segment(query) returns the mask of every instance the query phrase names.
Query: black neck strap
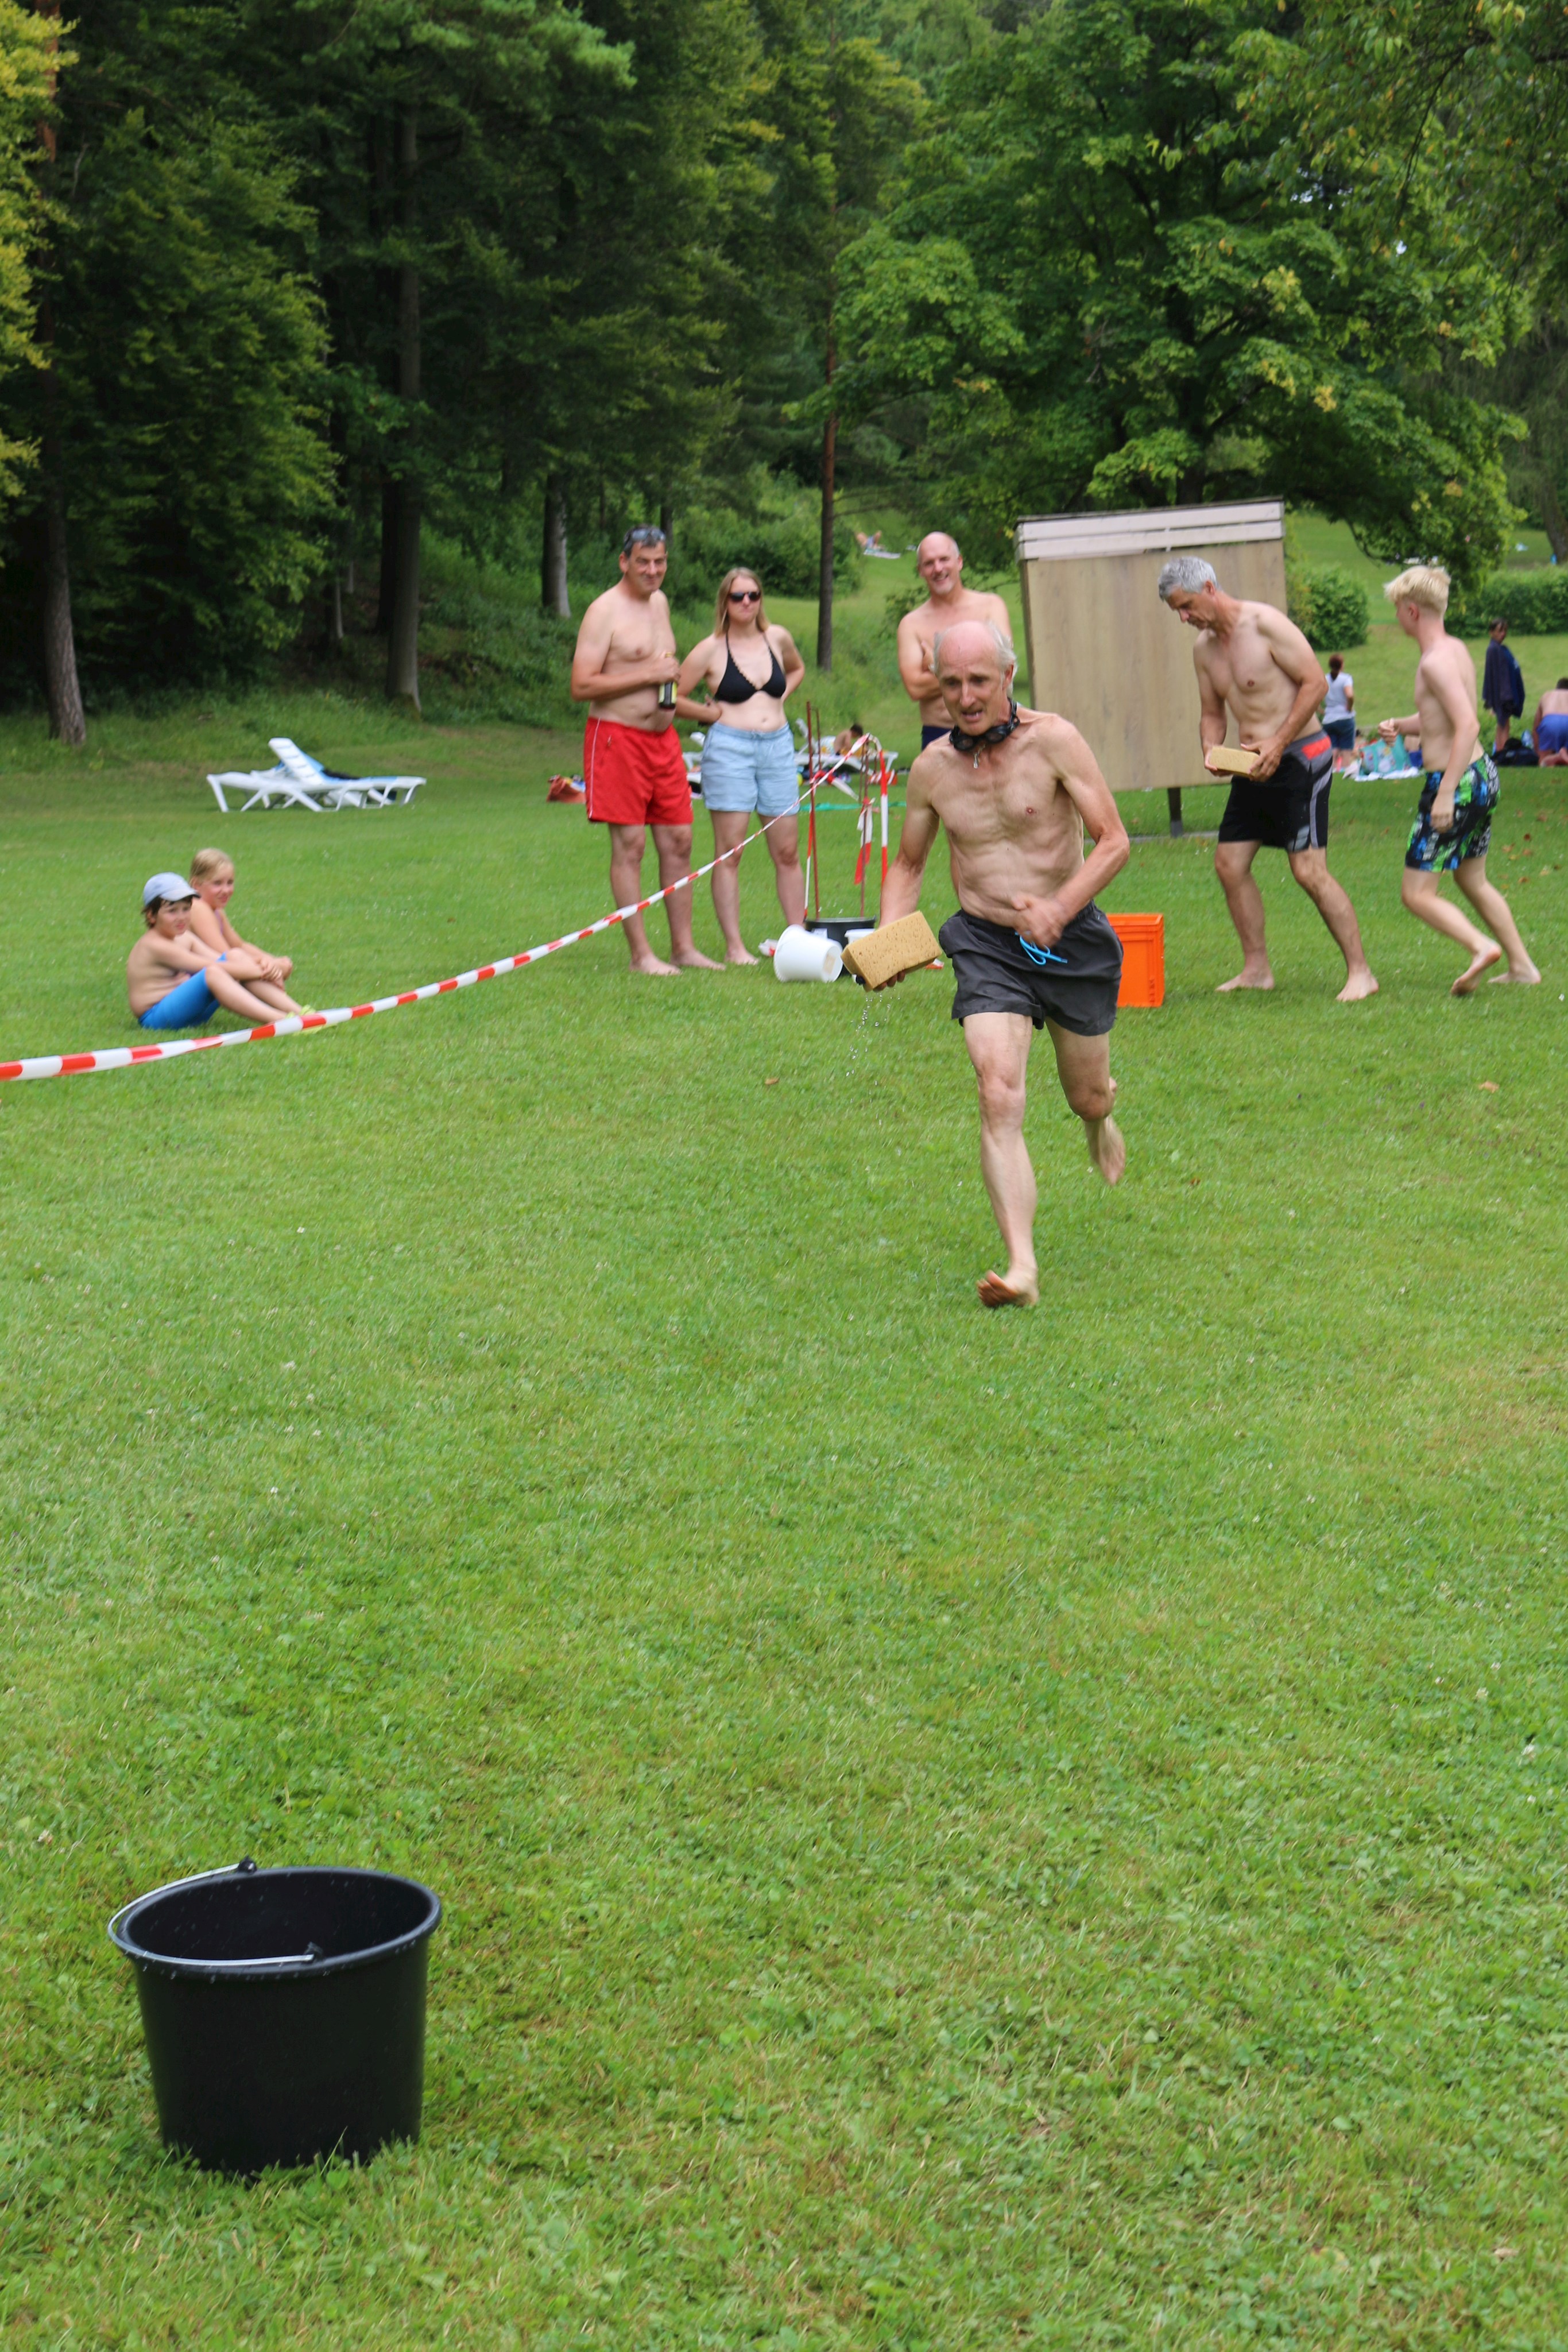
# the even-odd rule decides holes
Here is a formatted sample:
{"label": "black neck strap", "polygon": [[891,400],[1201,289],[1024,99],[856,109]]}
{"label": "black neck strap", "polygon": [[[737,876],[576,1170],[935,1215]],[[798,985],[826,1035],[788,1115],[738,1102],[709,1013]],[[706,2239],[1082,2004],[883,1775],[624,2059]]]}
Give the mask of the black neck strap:
{"label": "black neck strap", "polygon": [[1021,722],[1017,700],[1009,699],[1008,718],[977,735],[968,735],[955,724],[951,730],[950,739],[955,748],[963,753],[977,752],[981,746],[999,744],[1014,732]]}

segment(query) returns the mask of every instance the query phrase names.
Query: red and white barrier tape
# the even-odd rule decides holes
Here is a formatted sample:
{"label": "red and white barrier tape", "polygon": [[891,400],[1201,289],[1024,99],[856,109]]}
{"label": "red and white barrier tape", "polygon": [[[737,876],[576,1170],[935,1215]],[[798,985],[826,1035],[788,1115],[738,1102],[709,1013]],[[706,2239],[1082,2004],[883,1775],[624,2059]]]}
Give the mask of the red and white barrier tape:
{"label": "red and white barrier tape", "polygon": [[461,990],[535,963],[566,947],[601,933],[705,877],[787,817],[798,815],[805,797],[795,807],[767,822],[737,845],[679,881],[583,928],[531,949],[448,979],[354,1006],[300,1015],[289,1015],[256,1027],[204,1037],[0,1063],[0,1081],[32,1079],[118,1069],[198,1052],[238,1046],[340,1024]]}

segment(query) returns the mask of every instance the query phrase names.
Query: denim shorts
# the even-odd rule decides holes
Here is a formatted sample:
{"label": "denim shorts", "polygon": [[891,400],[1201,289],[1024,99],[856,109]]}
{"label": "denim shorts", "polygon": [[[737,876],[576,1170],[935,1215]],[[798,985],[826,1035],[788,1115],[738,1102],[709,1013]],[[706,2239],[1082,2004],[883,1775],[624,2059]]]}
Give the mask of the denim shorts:
{"label": "denim shorts", "polygon": [[708,730],[702,752],[701,797],[711,813],[758,813],[769,818],[784,815],[800,802],[800,788],[792,732],[788,724],[764,734],[716,724]]}

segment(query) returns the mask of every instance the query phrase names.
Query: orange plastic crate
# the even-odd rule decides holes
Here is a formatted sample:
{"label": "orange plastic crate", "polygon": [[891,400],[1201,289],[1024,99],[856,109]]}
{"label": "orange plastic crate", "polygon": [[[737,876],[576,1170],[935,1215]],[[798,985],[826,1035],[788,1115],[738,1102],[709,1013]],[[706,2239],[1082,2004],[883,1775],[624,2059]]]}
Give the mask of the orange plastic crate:
{"label": "orange plastic crate", "polygon": [[1163,1004],[1165,991],[1165,918],[1159,914],[1113,914],[1108,919],[1123,944],[1124,959],[1117,1006],[1157,1007]]}

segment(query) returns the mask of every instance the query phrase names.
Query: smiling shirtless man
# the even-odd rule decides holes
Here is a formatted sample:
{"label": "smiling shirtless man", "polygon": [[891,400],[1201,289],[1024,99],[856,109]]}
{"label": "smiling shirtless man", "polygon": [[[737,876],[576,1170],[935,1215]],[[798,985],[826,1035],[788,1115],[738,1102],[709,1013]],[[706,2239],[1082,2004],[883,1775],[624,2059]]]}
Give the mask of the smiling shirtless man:
{"label": "smiling shirtless man", "polygon": [[1350,898],[1327,868],[1328,804],[1333,774],[1333,746],[1315,717],[1327,684],[1305,635],[1274,606],[1227,595],[1207,560],[1187,554],[1168,560],[1158,575],[1159,596],[1178,617],[1199,633],[1194,654],[1201,700],[1200,741],[1206,757],[1226,742],[1228,711],[1236,717],[1241,747],[1260,753],[1251,774],[1234,778],[1219,829],[1215,864],[1243,950],[1242,970],[1218,990],[1272,989],[1275,983],[1267,950],[1264,904],[1251,869],[1260,846],[1284,849],[1294,877],[1313,901],[1345,959],[1347,975],[1338,1001],[1354,1002],[1377,992]]}
{"label": "smiling shirtless man", "polygon": [[897,660],[904,687],[918,709],[922,729],[922,751],[948,733],[950,721],[935,668],[934,649],[936,637],[964,619],[991,624],[1006,639],[1011,628],[1006,604],[998,593],[967,589],[962,583],[963,559],[956,541],[944,531],[926,533],[916,551],[916,572],[927,589],[926,602],[903,617],[896,632]]}
{"label": "smiling shirtless man", "polygon": [[[662,705],[661,688],[674,686],[680,667],[664,583],[668,552],[662,530],[644,524],[627,532],[620,558],[621,581],[591,603],[580,625],[570,674],[570,698],[590,706],[584,741],[585,810],[590,822],[606,824],[611,831],[611,882],[618,908],[640,899],[646,832],[651,827],[664,890],[687,880],[691,872],[692,804],[683,756],[673,726],[677,716],[696,719],[704,708],[677,697]],[[676,887],[665,900],[673,961],[666,963],[653,951],[642,914],[628,914],[623,924],[633,973],[673,977],[677,968],[719,969],[694,945],[692,890]]]}
{"label": "smiling shirtless man", "polygon": [[[977,1288],[988,1308],[1035,1303],[1040,1292],[1033,1234],[1037,1185],[1022,1135],[1028,1064],[1035,1030],[1049,1027],[1063,1096],[1083,1123],[1091,1160],[1111,1185],[1124,1172],[1125,1143],[1111,1115],[1115,1094],[1108,1056],[1121,976],[1122,945],[1092,897],[1127,861],[1130,845],[1113,796],[1084,739],[1061,717],[1019,708],[1011,694],[1016,665],[1009,641],[988,623],[961,622],[936,638],[934,659],[952,730],[920,754],[909,772],[905,824],[879,910],[883,924],[915,910],[937,828],[946,825],[959,908],[939,933],[957,981],[952,1017],[960,1022],[978,1087],[982,1174],[1009,1256],[1005,1274],[988,1271]],[[1096,843],[1085,859],[1085,825]]]}

